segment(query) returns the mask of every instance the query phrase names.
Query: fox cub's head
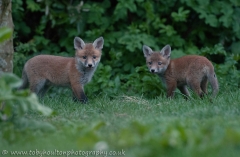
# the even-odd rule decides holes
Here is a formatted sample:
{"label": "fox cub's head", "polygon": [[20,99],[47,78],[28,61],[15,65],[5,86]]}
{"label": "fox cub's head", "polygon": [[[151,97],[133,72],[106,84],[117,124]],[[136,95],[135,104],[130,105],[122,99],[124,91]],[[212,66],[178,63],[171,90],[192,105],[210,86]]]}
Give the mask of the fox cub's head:
{"label": "fox cub's head", "polygon": [[78,64],[83,65],[83,67],[89,68],[93,68],[98,65],[99,62],[101,58],[101,51],[103,47],[104,41],[103,37],[100,37],[98,38],[92,43],[85,44],[83,40],[81,38],[77,37],[75,37],[74,42],[74,47],[76,51],[75,57],[76,57]]}
{"label": "fox cub's head", "polygon": [[145,45],[143,47],[143,52],[146,59],[146,63],[150,72],[158,74],[164,74],[168,66],[170,61],[171,47],[168,45],[167,45],[159,52],[155,51],[155,52],[149,47]]}

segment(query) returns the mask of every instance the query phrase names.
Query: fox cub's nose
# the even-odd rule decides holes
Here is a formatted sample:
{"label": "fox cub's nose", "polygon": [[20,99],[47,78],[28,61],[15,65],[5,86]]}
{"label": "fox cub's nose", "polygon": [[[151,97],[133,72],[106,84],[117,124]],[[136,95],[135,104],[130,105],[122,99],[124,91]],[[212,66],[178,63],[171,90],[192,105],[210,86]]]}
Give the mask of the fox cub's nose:
{"label": "fox cub's nose", "polygon": [[88,67],[92,67],[92,64],[88,64]]}
{"label": "fox cub's nose", "polygon": [[153,73],[155,72],[155,69],[153,69],[149,70]]}

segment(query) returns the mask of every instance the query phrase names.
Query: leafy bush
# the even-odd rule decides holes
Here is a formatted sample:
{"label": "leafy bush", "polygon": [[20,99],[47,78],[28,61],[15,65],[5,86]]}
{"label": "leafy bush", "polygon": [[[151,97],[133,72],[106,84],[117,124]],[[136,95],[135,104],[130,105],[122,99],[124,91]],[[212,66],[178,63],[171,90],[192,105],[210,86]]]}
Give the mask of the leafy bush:
{"label": "leafy bush", "polygon": [[51,113],[52,112],[50,108],[43,106],[38,102],[38,98],[37,97],[34,93],[30,93],[29,90],[23,90],[17,91],[13,89],[16,88],[20,86],[22,82],[18,77],[13,74],[9,73],[5,73],[1,75],[0,80],[1,89],[0,94],[0,98],[1,110],[0,114],[1,118],[0,120],[6,120],[12,118],[14,118],[14,116],[22,116],[27,112],[30,110],[32,111],[36,111],[41,113],[44,115],[50,115]]}
{"label": "leafy bush", "polygon": [[134,93],[141,93],[145,96],[153,98],[154,97],[158,96],[162,93],[164,93],[164,90],[165,88],[161,82],[160,78],[156,75],[152,75],[146,68],[145,66],[141,66],[143,67],[138,67],[136,68],[136,72],[129,75],[126,75],[124,78],[126,82],[123,86],[123,88],[127,91],[132,91]]}
{"label": "leafy bush", "polygon": [[49,116],[52,112],[53,111],[49,108],[40,104],[36,95],[32,93],[31,94],[29,90],[16,90],[15,88],[19,87],[21,85],[22,81],[16,75],[9,73],[2,73],[0,77],[0,84],[1,88],[0,95],[0,125],[2,129],[2,134],[5,139],[10,142],[16,140],[17,132],[22,129],[25,130],[30,128],[35,129],[51,129],[55,128],[51,125],[47,123],[41,122],[40,124],[38,121],[29,119],[25,117],[25,114],[29,112],[38,112],[45,116]]}
{"label": "leafy bush", "polygon": [[25,61],[31,57],[40,54],[48,54],[66,56],[74,56],[73,42],[74,36],[79,36],[85,41],[92,41],[99,36],[103,36],[105,40],[101,64],[97,70],[92,82],[87,87],[86,91],[94,94],[105,93],[109,95],[113,95],[118,92],[146,92],[150,95],[158,95],[163,93],[161,84],[157,83],[157,77],[151,76],[147,72],[143,72],[146,68],[141,46],[145,44],[155,49],[161,49],[165,44],[170,44],[173,51],[172,58],[178,57],[189,54],[198,54],[203,55],[210,59],[215,65],[216,71],[221,84],[235,87],[239,87],[239,79],[240,59],[239,55],[240,23],[240,5],[239,1],[233,0],[215,1],[203,0],[186,0],[152,1],[134,0],[124,1],[120,0],[116,1],[105,0],[98,2],[93,0],[80,2],[76,0],[68,1],[52,1],[44,0],[35,2],[31,0],[13,0],[13,18],[15,25],[15,37],[14,41],[16,53],[15,54],[14,71],[17,75],[21,74],[22,68]]}

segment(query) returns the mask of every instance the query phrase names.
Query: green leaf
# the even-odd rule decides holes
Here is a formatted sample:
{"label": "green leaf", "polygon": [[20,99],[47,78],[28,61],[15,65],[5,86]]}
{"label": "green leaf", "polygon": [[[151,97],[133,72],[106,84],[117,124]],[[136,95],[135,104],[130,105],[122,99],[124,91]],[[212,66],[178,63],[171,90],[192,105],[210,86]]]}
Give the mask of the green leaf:
{"label": "green leaf", "polygon": [[239,54],[240,46],[240,41],[236,42],[233,42],[231,45],[231,51],[235,54]]}
{"label": "green leaf", "polygon": [[20,78],[19,78],[15,75],[11,73],[2,73],[0,79],[1,90],[0,93],[0,103],[4,102],[5,106],[3,109],[3,113],[7,115],[9,117],[8,118],[12,115],[16,114],[17,116],[21,116],[30,111],[31,110],[39,112],[45,116],[49,116],[52,112],[53,111],[49,108],[40,104],[36,95],[37,94],[31,93],[30,92],[30,95],[28,90],[19,91],[14,89],[20,86],[22,82]]}
{"label": "green leaf", "polygon": [[105,122],[101,121],[99,122],[98,122],[94,124],[93,123],[92,131],[96,131],[100,129],[101,128],[106,125]]}
{"label": "green leaf", "polygon": [[8,87],[9,86],[11,88],[15,88],[19,87],[22,83],[21,79],[19,78],[15,75],[11,73],[7,73],[3,74],[0,78],[0,82],[3,82],[4,81]]}
{"label": "green leaf", "polygon": [[30,107],[36,111],[37,111],[44,115],[44,116],[48,116],[51,115],[52,111],[53,110],[48,107],[44,106],[43,105],[39,103],[38,98],[35,93],[32,93],[31,95],[27,97],[27,100],[30,104],[29,108]]}
{"label": "green leaf", "polygon": [[40,5],[32,0],[28,0],[26,1],[27,7],[27,8],[34,12],[35,11],[39,11],[41,9]]}
{"label": "green leaf", "polygon": [[176,34],[176,32],[173,27],[174,26],[168,25],[161,25],[162,30],[161,28],[159,31],[159,33],[164,33],[168,36],[171,36]]}
{"label": "green leaf", "polygon": [[206,23],[213,27],[217,27],[218,25],[218,20],[215,15],[211,14],[205,17],[206,19]]}
{"label": "green leaf", "polygon": [[0,43],[11,38],[12,34],[12,29],[11,29],[7,27],[1,27],[0,30]]}
{"label": "green leaf", "polygon": [[124,1],[120,0],[117,5],[115,10],[114,11],[113,16],[114,14],[114,18],[117,22],[120,19],[124,19],[127,15],[127,11],[129,10],[131,12],[136,12],[137,10],[136,3],[135,5],[134,0],[132,0]]}
{"label": "green leaf", "polygon": [[117,76],[116,78],[115,76],[114,83],[116,87],[120,87],[121,84],[119,76]]}
{"label": "green leaf", "polygon": [[183,6],[182,8],[181,6],[178,10],[178,12],[172,12],[171,15],[173,17],[174,21],[178,22],[181,21],[186,21],[187,19],[187,17],[190,11],[188,10],[184,10]]}

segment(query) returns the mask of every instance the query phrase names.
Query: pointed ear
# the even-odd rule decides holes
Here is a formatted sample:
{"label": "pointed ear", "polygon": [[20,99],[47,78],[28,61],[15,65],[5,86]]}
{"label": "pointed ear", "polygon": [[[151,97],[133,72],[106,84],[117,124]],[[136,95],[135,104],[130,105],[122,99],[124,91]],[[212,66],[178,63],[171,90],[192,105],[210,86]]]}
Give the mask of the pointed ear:
{"label": "pointed ear", "polygon": [[145,45],[143,45],[143,49],[144,57],[148,57],[151,53],[153,53],[152,49],[149,47]]}
{"label": "pointed ear", "polygon": [[84,42],[81,38],[77,37],[75,37],[74,40],[74,47],[77,51],[77,49],[80,50],[84,48],[85,47],[85,43]]}
{"label": "pointed ear", "polygon": [[96,39],[93,44],[94,48],[97,49],[101,50],[103,47],[104,41],[103,37],[100,37]]}
{"label": "pointed ear", "polygon": [[170,58],[171,53],[171,49],[170,45],[166,45],[165,48],[164,46],[160,52],[163,56],[163,57],[168,58]]}

